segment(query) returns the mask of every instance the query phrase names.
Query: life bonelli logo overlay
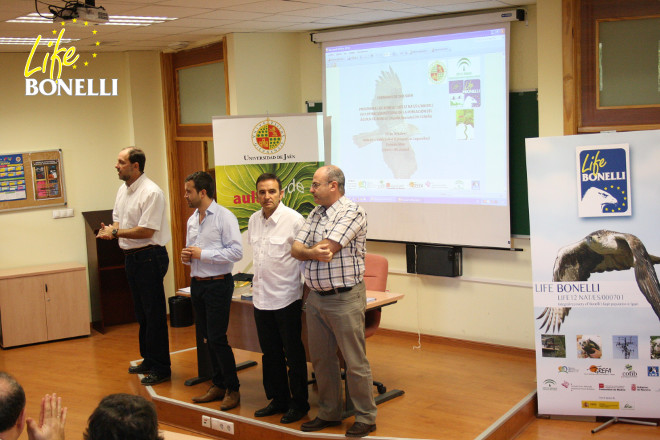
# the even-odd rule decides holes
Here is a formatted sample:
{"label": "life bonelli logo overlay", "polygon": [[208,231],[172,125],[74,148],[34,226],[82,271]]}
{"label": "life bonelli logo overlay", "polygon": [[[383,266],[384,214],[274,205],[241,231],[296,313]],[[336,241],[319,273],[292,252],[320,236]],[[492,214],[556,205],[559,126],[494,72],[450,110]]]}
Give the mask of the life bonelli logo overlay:
{"label": "life bonelli logo overlay", "polygon": [[[61,21],[61,28],[52,30],[53,37],[45,44],[47,48],[46,53],[37,51],[40,44],[44,44],[45,39],[41,34],[37,37],[27,58],[24,70],[26,96],[118,96],[118,78],[100,78],[86,77],[86,70],[99,56],[96,50],[89,53],[77,53],[75,45],[65,46],[73,40],[65,38],[66,29]],[[94,44],[96,49],[101,46],[97,28],[81,22],[83,29],[88,29],[92,37],[96,37]],[[67,78],[66,73],[83,77]]]}

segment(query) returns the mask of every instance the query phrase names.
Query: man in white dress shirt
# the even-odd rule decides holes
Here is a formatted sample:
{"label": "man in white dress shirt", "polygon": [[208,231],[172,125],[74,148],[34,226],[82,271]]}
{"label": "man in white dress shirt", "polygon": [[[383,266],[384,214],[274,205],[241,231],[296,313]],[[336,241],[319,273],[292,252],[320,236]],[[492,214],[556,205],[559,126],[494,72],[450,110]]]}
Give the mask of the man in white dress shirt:
{"label": "man in white dress shirt", "polygon": [[144,174],[146,156],[142,150],[133,147],[129,147],[120,151],[116,168],[119,179],[125,182],[118,190],[113,211],[113,224],[107,226],[102,223],[97,237],[106,240],[118,239],[119,245],[125,255],[125,270],[134,301],[136,317],[139,324],[139,343],[140,353],[144,360],[140,365],[129,367],[129,373],[149,374],[140,381],[144,385],[152,385],[170,380],[171,372],[165,294],[163,284],[163,279],[168,270],[169,259],[165,244],[172,238],[167,217],[165,198],[163,191]]}
{"label": "man in white dress shirt", "polygon": [[181,253],[182,263],[191,265],[191,295],[197,327],[208,344],[212,368],[212,385],[205,394],[191,399],[198,403],[222,399],[221,410],[229,410],[240,404],[239,386],[235,358],[226,336],[234,285],[232,274],[233,264],[242,258],[242,241],[238,221],[235,215],[215,202],[215,183],[209,173],[198,171],[185,178],[185,197],[189,206],[197,209],[187,221],[187,231],[186,246]]}
{"label": "man in white dress shirt", "polygon": [[267,406],[254,412],[257,418],[282,413],[281,423],[291,423],[299,420],[309,412],[306,356],[301,337],[302,325],[301,321],[303,285],[301,279],[300,263],[291,256],[291,246],[295,237],[305,220],[299,213],[281,203],[283,193],[280,179],[275,174],[263,173],[256,181],[257,199],[262,208],[251,216],[248,225],[248,239],[253,249],[254,271],[253,290],[254,313],[258,336],[263,354],[263,383],[267,398],[272,400]]}

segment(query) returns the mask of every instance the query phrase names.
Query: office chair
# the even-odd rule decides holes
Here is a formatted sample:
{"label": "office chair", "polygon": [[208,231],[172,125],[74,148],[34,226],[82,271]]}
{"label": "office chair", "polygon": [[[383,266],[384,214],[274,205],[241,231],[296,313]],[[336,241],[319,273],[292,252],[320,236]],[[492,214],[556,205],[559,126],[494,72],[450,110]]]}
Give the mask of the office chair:
{"label": "office chair", "polygon": [[[386,290],[388,271],[388,261],[385,257],[375,254],[366,253],[365,258],[365,265],[364,282],[367,290],[382,291]],[[369,310],[365,314],[365,339],[376,333],[380,323],[382,312],[381,307]],[[386,386],[382,383],[374,380],[372,384],[376,387],[379,394],[383,394],[387,391]]]}

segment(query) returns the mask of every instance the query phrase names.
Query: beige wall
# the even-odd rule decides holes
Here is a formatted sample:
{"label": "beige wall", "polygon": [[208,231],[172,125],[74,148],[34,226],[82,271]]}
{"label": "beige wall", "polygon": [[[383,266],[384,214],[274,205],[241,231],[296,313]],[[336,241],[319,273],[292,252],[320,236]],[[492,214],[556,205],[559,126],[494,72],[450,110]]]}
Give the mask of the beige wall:
{"label": "beige wall", "polygon": [[230,95],[230,114],[239,115],[300,113],[302,111],[301,102],[300,78],[298,46],[298,34],[290,33],[268,33],[260,34],[240,33],[227,36],[228,68]]}
{"label": "beige wall", "polygon": [[543,18],[538,25],[538,56],[539,120],[539,135],[542,137],[563,135],[563,81],[562,58],[562,27],[561,0],[538,0],[537,6],[538,16]]}
{"label": "beige wall", "polygon": [[510,91],[524,91],[538,89],[537,48],[537,9],[535,5],[525,7],[527,14],[527,20],[524,22],[512,22],[511,27],[510,60]]}
{"label": "beige wall", "polygon": [[[146,172],[168,195],[159,54],[150,52],[103,53],[86,68],[83,78],[118,78],[118,97],[34,96],[26,98],[23,71],[28,54],[0,54],[0,63],[3,67],[0,94],[3,104],[0,108],[0,154],[61,148],[63,152],[64,172],[69,207],[74,209],[74,218],[52,219],[53,207],[0,213],[0,267],[8,268],[69,261],[87,264],[83,211],[112,209],[117,189],[121,183],[114,168],[119,150],[125,146],[136,145],[144,149],[147,157]],[[170,271],[166,280],[167,294],[173,294],[173,279]],[[65,69],[62,78],[67,78],[68,73]]]}

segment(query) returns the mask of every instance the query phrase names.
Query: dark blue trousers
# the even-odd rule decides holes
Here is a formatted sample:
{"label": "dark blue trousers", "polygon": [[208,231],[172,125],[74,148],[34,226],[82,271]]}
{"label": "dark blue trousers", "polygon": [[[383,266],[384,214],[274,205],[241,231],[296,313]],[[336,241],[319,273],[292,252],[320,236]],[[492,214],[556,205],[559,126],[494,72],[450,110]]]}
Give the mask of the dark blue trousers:
{"label": "dark blue trousers", "polygon": [[262,359],[263,367],[263,383],[267,399],[273,399],[276,405],[293,409],[306,413],[310,408],[308,402],[308,384],[306,356],[304,347],[301,337],[302,323],[301,319],[302,309],[302,300],[298,300],[280,310],[260,310],[254,307],[254,313],[258,336],[263,355]]}
{"label": "dark blue trousers", "polygon": [[168,270],[169,260],[166,248],[161,245],[126,255],[125,260],[125,268],[128,281],[133,297],[136,317],[139,324],[139,343],[140,353],[144,360],[144,364],[155,372],[161,374],[171,374],[165,294],[163,284],[163,279]]}
{"label": "dark blue trousers", "polygon": [[234,284],[232,276],[228,273],[224,279],[203,281],[191,280],[191,293],[192,303],[195,314],[195,322],[203,337],[207,340],[213,373],[212,382],[218,387],[233,391],[238,391],[240,386],[237,374],[235,358],[227,338],[230,308],[233,294]]}

